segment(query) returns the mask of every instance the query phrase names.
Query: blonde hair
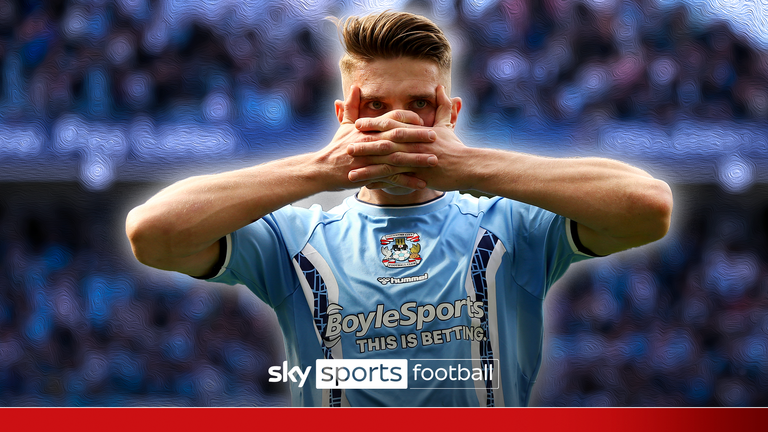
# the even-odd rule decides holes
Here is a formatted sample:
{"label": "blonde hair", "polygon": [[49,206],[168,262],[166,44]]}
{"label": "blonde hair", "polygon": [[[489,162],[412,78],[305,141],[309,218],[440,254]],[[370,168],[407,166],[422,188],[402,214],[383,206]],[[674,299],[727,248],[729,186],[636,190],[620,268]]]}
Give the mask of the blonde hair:
{"label": "blonde hair", "polygon": [[451,50],[450,45],[442,30],[430,20],[425,17],[405,12],[386,11],[381,13],[367,15],[362,17],[351,16],[342,24],[337,20],[345,50],[345,54],[340,61],[340,68],[343,74],[349,75],[359,66],[359,62],[367,62],[379,59],[393,59],[403,57],[435,61],[441,72],[450,75],[451,61]]}

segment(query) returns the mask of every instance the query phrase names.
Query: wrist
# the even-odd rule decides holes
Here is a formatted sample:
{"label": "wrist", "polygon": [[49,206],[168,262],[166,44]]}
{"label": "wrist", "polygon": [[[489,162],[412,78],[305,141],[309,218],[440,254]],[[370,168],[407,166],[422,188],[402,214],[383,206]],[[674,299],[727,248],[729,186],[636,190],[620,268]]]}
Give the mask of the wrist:
{"label": "wrist", "polygon": [[493,149],[484,149],[473,149],[472,154],[468,159],[467,165],[472,166],[471,173],[468,177],[472,184],[472,189],[485,193],[513,198],[510,193],[517,190],[524,171],[532,156],[522,153]]}
{"label": "wrist", "polygon": [[461,156],[462,164],[465,168],[463,175],[462,175],[465,186],[463,189],[485,192],[491,192],[488,188],[491,188],[495,180],[495,174],[498,170],[496,169],[495,158],[500,157],[490,149],[467,147],[463,155]]}
{"label": "wrist", "polygon": [[[313,186],[317,189],[317,193],[327,191],[337,191],[354,187],[348,179],[349,167],[348,162],[342,162],[338,154],[331,152],[326,148],[319,151],[305,155],[306,158],[303,162],[303,171],[307,179],[312,182]],[[344,154],[341,158],[348,157]]]}

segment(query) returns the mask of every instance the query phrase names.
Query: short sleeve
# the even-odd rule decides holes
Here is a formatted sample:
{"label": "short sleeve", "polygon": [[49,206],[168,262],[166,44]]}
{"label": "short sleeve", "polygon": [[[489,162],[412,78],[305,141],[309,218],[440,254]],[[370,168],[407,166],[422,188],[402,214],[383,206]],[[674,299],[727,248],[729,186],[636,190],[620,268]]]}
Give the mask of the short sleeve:
{"label": "short sleeve", "polygon": [[272,307],[278,304],[295,290],[297,286],[297,281],[283,234],[284,230],[279,226],[272,213],[226,236],[224,240],[227,246],[221,248],[225,254],[222,265],[217,274],[208,280],[232,285],[243,284],[256,294],[261,300]]}
{"label": "short sleeve", "polygon": [[571,264],[592,257],[577,247],[578,239],[574,240],[570,219],[531,205],[501,198],[489,209],[485,219],[489,230],[498,230],[497,236],[501,238],[510,255],[513,276],[516,282],[536,297],[543,298],[548,290],[566,271]]}

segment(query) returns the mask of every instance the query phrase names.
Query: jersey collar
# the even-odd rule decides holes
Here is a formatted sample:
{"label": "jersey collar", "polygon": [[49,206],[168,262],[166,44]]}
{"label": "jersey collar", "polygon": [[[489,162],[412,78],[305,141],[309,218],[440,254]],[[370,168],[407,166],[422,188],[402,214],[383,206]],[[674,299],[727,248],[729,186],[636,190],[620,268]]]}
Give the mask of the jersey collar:
{"label": "jersey collar", "polygon": [[422,215],[436,211],[446,206],[452,201],[456,192],[445,192],[440,196],[426,202],[412,205],[380,205],[367,203],[359,200],[357,193],[353,196],[348,197],[346,200],[347,205],[356,211],[374,216],[403,216]]}

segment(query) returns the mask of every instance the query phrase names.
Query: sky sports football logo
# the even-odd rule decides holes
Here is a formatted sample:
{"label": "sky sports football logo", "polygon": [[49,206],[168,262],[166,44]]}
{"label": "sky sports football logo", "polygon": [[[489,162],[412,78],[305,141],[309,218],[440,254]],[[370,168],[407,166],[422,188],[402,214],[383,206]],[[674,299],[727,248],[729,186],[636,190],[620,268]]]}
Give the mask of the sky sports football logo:
{"label": "sky sports football logo", "polygon": [[[320,389],[466,389],[480,383],[483,388],[498,389],[498,360],[481,361],[476,359],[395,359],[384,360],[366,359],[353,360],[347,359],[317,359],[315,366],[315,387]],[[298,366],[288,368],[287,361],[281,366],[273,366],[269,368],[270,382],[295,382],[301,388],[308,382],[312,371],[312,365],[303,369]]]}

